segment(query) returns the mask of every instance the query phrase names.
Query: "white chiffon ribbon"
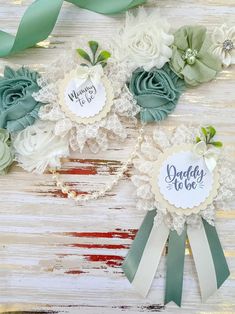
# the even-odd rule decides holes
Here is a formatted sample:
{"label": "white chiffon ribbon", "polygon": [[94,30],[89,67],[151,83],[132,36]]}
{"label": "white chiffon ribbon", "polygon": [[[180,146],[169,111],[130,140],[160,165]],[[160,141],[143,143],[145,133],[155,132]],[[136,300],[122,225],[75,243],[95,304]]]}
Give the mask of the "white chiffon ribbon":
{"label": "white chiffon ribbon", "polygon": [[194,260],[199,281],[202,299],[204,301],[210,296],[217,290],[217,282],[214,264],[211,252],[207,238],[204,228],[195,228],[188,225],[187,229],[187,233]]}

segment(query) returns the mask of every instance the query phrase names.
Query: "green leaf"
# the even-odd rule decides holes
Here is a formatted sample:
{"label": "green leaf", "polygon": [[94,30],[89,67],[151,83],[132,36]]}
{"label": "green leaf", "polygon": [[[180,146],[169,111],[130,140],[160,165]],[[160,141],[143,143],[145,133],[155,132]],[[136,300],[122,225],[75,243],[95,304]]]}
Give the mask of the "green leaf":
{"label": "green leaf", "polygon": [[216,132],[215,128],[211,126],[208,126],[207,128],[210,135],[210,138],[213,138],[215,136]]}
{"label": "green leaf", "polygon": [[202,127],[201,130],[204,136],[207,137],[207,132],[206,128]]}
{"label": "green leaf", "polygon": [[86,51],[82,49],[78,48],[77,51],[78,54],[84,59],[90,62],[91,63],[92,62],[90,57]]}
{"label": "green leaf", "polygon": [[84,66],[89,67],[89,65],[85,63],[81,63],[80,65],[86,67]]}
{"label": "green leaf", "polygon": [[200,137],[197,136],[196,139],[196,143],[200,142],[201,141]]}
{"label": "green leaf", "polygon": [[103,61],[99,63],[103,68],[107,65],[107,62],[105,61]]}
{"label": "green leaf", "polygon": [[97,51],[99,46],[98,42],[94,41],[89,41],[88,43],[90,48],[92,52],[94,57],[95,57]]}
{"label": "green leaf", "polygon": [[111,54],[107,51],[103,50],[105,51],[101,51],[96,61],[96,63],[98,63],[104,61],[106,61],[109,57],[110,59]]}
{"label": "green leaf", "polygon": [[223,143],[219,141],[215,141],[217,142],[210,142],[210,144],[218,148],[221,148],[223,145]]}

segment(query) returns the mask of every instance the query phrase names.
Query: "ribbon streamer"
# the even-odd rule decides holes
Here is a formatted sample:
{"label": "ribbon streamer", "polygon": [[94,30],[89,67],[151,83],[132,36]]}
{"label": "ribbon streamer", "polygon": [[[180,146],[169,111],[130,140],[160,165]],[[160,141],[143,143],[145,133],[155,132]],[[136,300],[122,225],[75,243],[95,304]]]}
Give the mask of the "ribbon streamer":
{"label": "ribbon streamer", "polygon": [[230,272],[225,258],[221,244],[215,227],[211,226],[208,222],[203,219],[204,228],[206,233],[212,256],[216,274],[217,284],[217,288],[221,288],[220,287],[229,276]]}
{"label": "ribbon streamer", "polygon": [[[36,0],[36,1],[29,6],[22,18],[17,31],[16,36],[10,34],[0,30],[0,57],[4,57],[21,51],[33,46],[37,43],[47,38],[53,30],[64,0]],[[113,14],[122,12],[144,3],[147,0],[74,0],[65,0],[81,8],[104,14]]]}
{"label": "ribbon streamer", "polygon": [[215,227],[210,225],[202,218],[202,228],[194,228],[190,226],[185,227],[180,236],[176,231],[170,231],[163,222],[159,227],[154,226],[154,218],[156,214],[156,209],[147,213],[141,226],[124,261],[122,268],[126,276],[133,286],[141,295],[146,296],[148,293],[155,275],[163,249],[169,235],[168,246],[165,296],[165,304],[173,300],[179,306],[181,306],[183,279],[185,249],[186,237],[187,235],[191,247],[198,276],[202,299],[204,301],[218,289],[229,276],[229,270]]}
{"label": "ribbon streamer", "polygon": [[141,295],[145,297],[147,295],[150,288],[159,264],[162,253],[169,234],[168,229],[163,222],[158,228],[152,228],[152,229],[145,247],[144,251],[134,278],[132,284],[135,288]]}
{"label": "ribbon streamer", "polygon": [[202,298],[203,302],[217,290],[216,275],[213,263],[213,259],[211,253],[209,245],[204,228],[194,228],[188,225],[187,232],[189,242],[191,247],[198,276],[201,293]]}
{"label": "ribbon streamer", "polygon": [[182,293],[183,281],[184,261],[185,253],[186,231],[186,226],[181,235],[178,235],[176,231],[171,231],[169,236],[168,249],[167,260],[167,264],[165,296],[165,304],[170,303],[168,302],[173,301],[179,306],[181,305]]}

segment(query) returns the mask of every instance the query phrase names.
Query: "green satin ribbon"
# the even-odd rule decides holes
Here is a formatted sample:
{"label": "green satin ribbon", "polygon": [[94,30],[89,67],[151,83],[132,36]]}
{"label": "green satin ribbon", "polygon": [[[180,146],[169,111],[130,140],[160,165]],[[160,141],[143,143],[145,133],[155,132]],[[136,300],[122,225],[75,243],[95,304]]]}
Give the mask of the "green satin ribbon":
{"label": "green satin ribbon", "polygon": [[217,288],[219,288],[229,276],[230,272],[226,261],[220,241],[215,227],[211,225],[206,221],[203,219],[204,228],[206,233],[211,252],[214,264],[216,274],[217,284]]}
{"label": "green satin ribbon", "polygon": [[126,276],[130,282],[132,282],[135,276],[147,242],[153,226],[154,218],[156,214],[156,209],[153,209],[155,210],[148,211],[135,238],[129,251],[123,263],[122,268]]}
{"label": "green satin ribbon", "polygon": [[171,231],[169,237],[168,247],[167,264],[166,280],[165,297],[165,304],[170,303],[168,302],[173,301],[179,306],[181,306],[182,293],[183,281],[184,261],[185,253],[186,231],[186,226],[181,234],[182,235],[178,235],[176,231]]}
{"label": "green satin ribbon", "polygon": [[[181,235],[178,235],[176,231],[171,231],[169,235],[169,239],[167,261],[166,286],[165,289],[165,305],[171,301],[173,301],[179,306],[181,306],[183,279],[184,262],[185,254],[185,246],[187,231],[186,225]],[[145,249],[147,243],[153,227],[154,219],[157,210],[155,209],[147,213],[141,226],[123,263],[122,268],[126,276],[131,283],[134,282],[135,277],[142,259]],[[208,241],[210,252],[213,260],[213,264],[216,276],[217,288],[219,288],[227,278],[230,273],[216,229],[204,220],[203,221],[203,225],[205,230],[205,234]],[[203,260],[203,256],[199,256],[199,257]],[[200,233],[202,229],[198,229]],[[210,278],[209,273],[207,278]],[[152,249],[156,249],[154,246]]]}
{"label": "green satin ribbon", "polygon": [[[54,27],[64,0],[37,0],[29,6],[22,18],[17,32],[16,37],[10,34],[0,30],[0,57],[4,57],[21,51],[33,46],[37,43],[47,38],[52,31]],[[68,2],[85,9],[104,14],[112,14],[122,12],[136,6],[142,4],[147,0],[65,0]]]}

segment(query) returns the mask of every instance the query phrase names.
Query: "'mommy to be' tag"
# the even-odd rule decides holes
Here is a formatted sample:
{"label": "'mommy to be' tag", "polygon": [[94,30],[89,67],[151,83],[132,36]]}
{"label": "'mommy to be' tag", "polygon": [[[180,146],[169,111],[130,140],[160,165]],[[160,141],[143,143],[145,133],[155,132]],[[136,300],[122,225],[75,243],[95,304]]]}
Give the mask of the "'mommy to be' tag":
{"label": "'mommy to be' tag", "polygon": [[85,79],[79,77],[79,73],[77,70],[73,70],[73,71],[67,74],[65,78],[61,80],[60,87],[60,104],[62,109],[66,115],[70,117],[70,119],[76,122],[85,124],[89,123],[93,123],[100,120],[107,115],[111,108],[113,101],[113,94],[112,87],[107,77],[103,75],[99,80],[94,82],[89,76]]}

